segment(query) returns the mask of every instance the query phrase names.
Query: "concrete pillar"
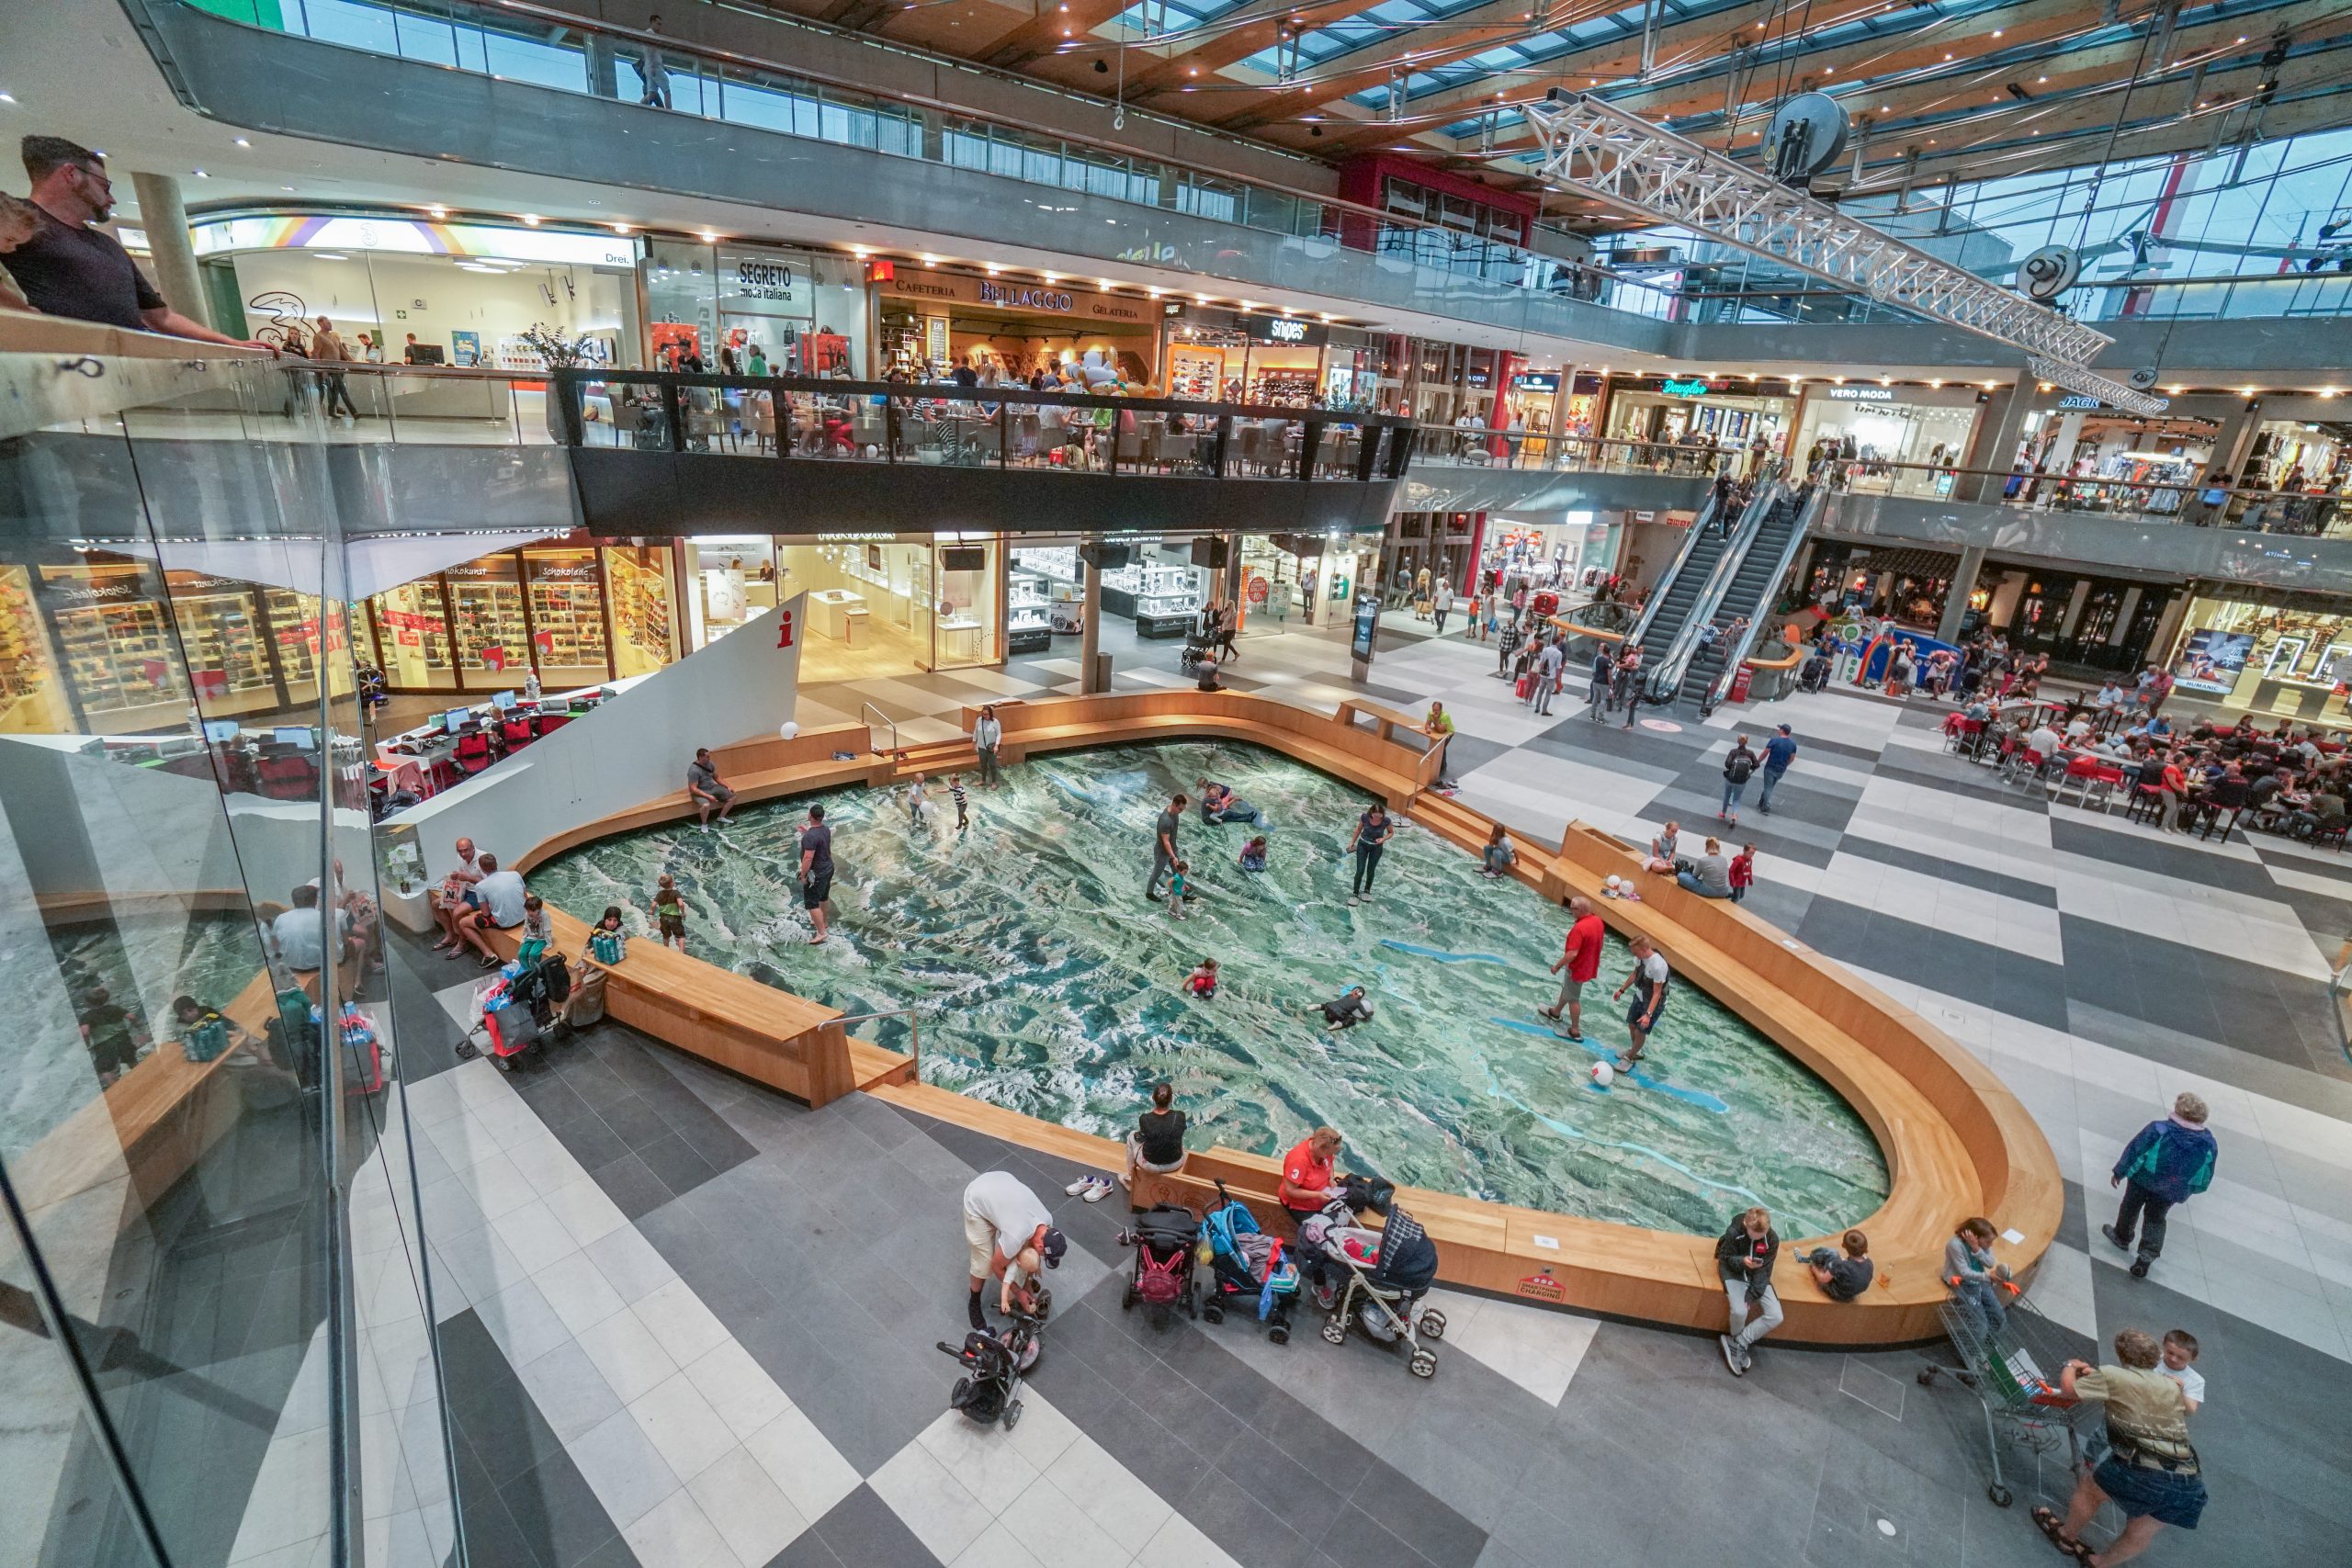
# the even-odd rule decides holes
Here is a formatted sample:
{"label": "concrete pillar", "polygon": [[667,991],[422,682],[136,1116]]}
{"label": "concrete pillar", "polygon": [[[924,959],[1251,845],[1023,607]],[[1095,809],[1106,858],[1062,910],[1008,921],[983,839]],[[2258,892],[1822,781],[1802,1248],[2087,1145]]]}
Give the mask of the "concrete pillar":
{"label": "concrete pillar", "polygon": [[211,325],[194,255],[187,219],[176,177],[135,172],[131,175],[142,227],[148,239],[153,280],[172,310],[198,323]]}
{"label": "concrete pillar", "polygon": [[1108,690],[1108,682],[1097,682],[1100,620],[1103,613],[1102,574],[1098,560],[1088,558],[1090,552],[1082,547],[1080,570],[1084,596],[1080,652],[1081,694],[1092,694]]}
{"label": "concrete pillar", "polygon": [[2213,469],[2234,477],[2239,474],[2249,458],[2254,442],[2263,418],[2259,399],[2254,399],[2223,420],[2213,445]]}
{"label": "concrete pillar", "polygon": [[611,39],[604,35],[591,31],[582,34],[590,90],[594,95],[606,98],[616,98],[618,95],[616,52]]}
{"label": "concrete pillar", "polygon": [[944,120],[939,110],[924,108],[917,110],[922,138],[922,157],[925,162],[941,163],[945,162]]}
{"label": "concrete pillar", "polygon": [[1937,640],[1955,644],[1959,641],[1963,616],[1984,560],[1984,551],[1981,547],[1969,546],[1961,551],[1936,633]]}
{"label": "concrete pillar", "polygon": [[2012,465],[2026,417],[2035,400],[2033,382],[2021,382],[2007,389],[1990,394],[1991,401],[1985,406],[1964,467],[1997,470],[1994,476],[1964,476],[1955,489],[1954,500],[1996,503],[2001,499],[2006,474]]}

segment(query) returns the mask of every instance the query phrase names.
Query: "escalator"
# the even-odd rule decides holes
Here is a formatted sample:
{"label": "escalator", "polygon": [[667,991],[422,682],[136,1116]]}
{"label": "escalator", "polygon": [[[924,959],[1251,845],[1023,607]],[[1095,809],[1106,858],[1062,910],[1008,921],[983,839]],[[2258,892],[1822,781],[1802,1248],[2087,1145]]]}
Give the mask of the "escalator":
{"label": "escalator", "polygon": [[1793,491],[1775,487],[1769,497],[1769,509],[1753,530],[1734,542],[1744,550],[1714,605],[1710,620],[1715,635],[1699,640],[1674,691],[1665,700],[1686,695],[1697,701],[1702,712],[1709,711],[1729,692],[1729,675],[1755,647],[1766,615],[1774,602],[1801,543],[1815,521],[1826,491],[1811,485]]}
{"label": "escalator", "polygon": [[1730,541],[1717,523],[1717,496],[1711,491],[1678,555],[1649,596],[1626,642],[1653,649],[1670,647],[1681,635],[1691,611],[1706,589]]}

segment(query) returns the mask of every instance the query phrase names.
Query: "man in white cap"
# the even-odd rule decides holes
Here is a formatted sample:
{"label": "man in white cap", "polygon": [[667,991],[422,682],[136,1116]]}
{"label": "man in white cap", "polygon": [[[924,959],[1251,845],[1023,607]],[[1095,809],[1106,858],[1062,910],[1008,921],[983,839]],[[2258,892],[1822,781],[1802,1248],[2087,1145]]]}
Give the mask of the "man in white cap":
{"label": "man in white cap", "polygon": [[999,1312],[1010,1316],[1015,1271],[1035,1282],[1045,1269],[1057,1268],[1069,1245],[1063,1233],[1053,1226],[1047,1208],[1025,1184],[1007,1171],[994,1170],[977,1175],[965,1190],[963,1201],[965,1227],[969,1253],[968,1320],[974,1331],[989,1332],[981,1297],[988,1279],[1000,1280]]}

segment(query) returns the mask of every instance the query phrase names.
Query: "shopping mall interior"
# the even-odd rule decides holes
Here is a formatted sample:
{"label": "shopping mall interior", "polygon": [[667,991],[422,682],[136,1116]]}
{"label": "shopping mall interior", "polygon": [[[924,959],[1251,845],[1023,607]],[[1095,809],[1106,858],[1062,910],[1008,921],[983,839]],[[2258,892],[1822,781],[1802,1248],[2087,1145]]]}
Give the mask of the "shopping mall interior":
{"label": "shopping mall interior", "polygon": [[2352,1471],[2352,10],[2278,0],[1653,3],[1574,13],[1444,0],[876,5],[852,0],[51,0],[0,25],[0,968],[21,1012],[0,1071],[0,1568],[1474,1568],[2120,1562],[2288,1568],[2345,1559]]}

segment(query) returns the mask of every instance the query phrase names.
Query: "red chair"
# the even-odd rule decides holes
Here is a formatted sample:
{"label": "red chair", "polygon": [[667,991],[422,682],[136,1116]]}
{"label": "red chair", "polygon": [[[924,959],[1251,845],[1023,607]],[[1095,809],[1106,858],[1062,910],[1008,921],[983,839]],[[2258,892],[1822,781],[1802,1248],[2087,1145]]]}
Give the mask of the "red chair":
{"label": "red chair", "polygon": [[541,715],[538,720],[538,733],[542,738],[554,730],[562,727],[571,721],[571,716],[567,714]]}
{"label": "red chair", "polygon": [[318,770],[307,756],[299,753],[262,757],[255,769],[258,793],[266,798],[281,800],[302,800],[316,798],[319,780]]}
{"label": "red chair", "polygon": [[524,717],[507,717],[502,721],[501,729],[506,750],[510,752],[528,744],[537,738],[530,719]]}
{"label": "red chair", "polygon": [[2068,761],[2064,771],[2055,783],[2052,800],[2062,804],[2068,781],[2079,781],[2079,801],[2086,807],[2090,784],[2098,778],[2103,770],[2096,759],[2086,755],[2076,757]]}
{"label": "red chair", "polygon": [[493,760],[488,738],[477,729],[469,729],[459,737],[452,757],[457,768],[466,775],[477,774],[491,765]]}

